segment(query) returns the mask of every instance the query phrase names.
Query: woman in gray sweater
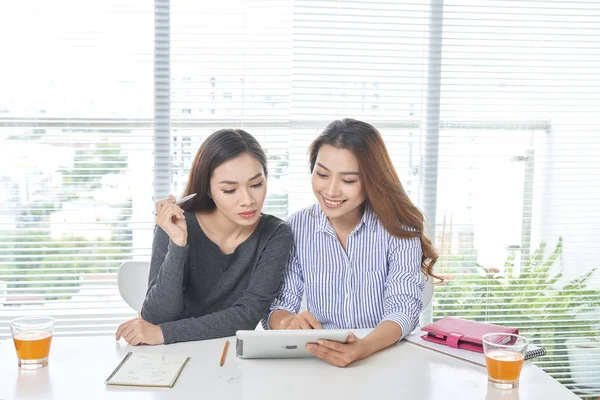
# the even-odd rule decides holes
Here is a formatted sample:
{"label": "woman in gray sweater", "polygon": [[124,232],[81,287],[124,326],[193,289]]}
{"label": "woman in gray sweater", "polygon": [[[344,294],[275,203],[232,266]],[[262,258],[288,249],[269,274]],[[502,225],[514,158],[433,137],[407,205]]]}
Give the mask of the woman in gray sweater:
{"label": "woman in gray sweater", "polygon": [[141,312],[141,317],[123,323],[116,332],[116,339],[124,338],[131,345],[146,344],[153,345],[215,338],[234,335],[237,329],[253,329],[266,314],[279,288],[283,269],[288,259],[293,241],[291,229],[285,222],[273,216],[261,213],[266,194],[267,178],[267,164],[264,152],[256,139],[245,131],[225,129],[214,133],[205,140],[196,154],[184,195],[196,193],[195,197],[178,206],[173,196],[156,203],[156,222],[147,294]]}

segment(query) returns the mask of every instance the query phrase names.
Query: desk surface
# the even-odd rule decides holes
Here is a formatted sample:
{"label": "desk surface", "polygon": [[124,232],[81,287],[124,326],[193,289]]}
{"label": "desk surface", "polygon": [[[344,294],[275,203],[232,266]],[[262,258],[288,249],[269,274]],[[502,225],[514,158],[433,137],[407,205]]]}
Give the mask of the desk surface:
{"label": "desk surface", "polygon": [[[337,368],[315,359],[261,360],[240,360],[235,357],[235,338],[229,338],[232,342],[224,367],[218,366],[225,339],[173,344],[166,346],[148,346],[132,347],[107,336],[94,337],[54,337],[48,367],[33,372],[18,369],[15,350],[11,339],[0,342],[0,399],[49,399],[96,398],[136,400],[186,398],[209,399],[245,399],[252,400],[277,398],[294,399],[376,399],[380,398],[427,399],[528,400],[539,399],[576,400],[576,396],[533,364],[527,362],[522,373],[520,389],[505,391],[488,387],[485,368],[442,355],[406,342],[401,343],[347,368]],[[159,353],[182,354],[190,357],[173,389],[106,387],[104,381],[128,351],[144,353]]]}

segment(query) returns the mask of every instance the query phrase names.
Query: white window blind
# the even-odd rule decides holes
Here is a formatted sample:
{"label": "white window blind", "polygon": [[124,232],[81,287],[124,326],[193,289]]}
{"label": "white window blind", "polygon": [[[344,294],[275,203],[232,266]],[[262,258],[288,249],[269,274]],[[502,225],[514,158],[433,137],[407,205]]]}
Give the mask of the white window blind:
{"label": "white window blind", "polygon": [[436,240],[441,257],[438,271],[450,277],[446,284],[437,289],[433,312],[434,320],[447,314],[519,328],[522,333],[548,350],[548,355],[533,361],[579,395],[600,394],[600,343],[594,340],[600,328],[600,275],[594,271],[598,266],[598,237],[600,233],[600,192],[598,188],[600,139],[600,1],[499,1],[443,0],[440,118]]}
{"label": "white window blind", "polygon": [[290,53],[291,45],[291,1],[250,1],[234,0],[203,2],[188,0],[171,0],[171,7],[171,150],[172,192],[181,193],[185,187],[194,156],[202,141],[215,130],[223,128],[241,128],[254,135],[264,148],[268,159],[269,179],[265,211],[283,218],[287,215],[288,191],[287,172],[289,153],[290,81],[291,73]]}
{"label": "white window blind", "polygon": [[152,221],[152,98],[153,5],[143,1],[106,1],[86,2],[62,0],[50,2],[29,0],[0,3],[0,50],[3,55],[0,74],[0,339],[10,336],[8,321],[22,315],[48,315],[57,319],[56,334],[113,334],[117,325],[136,314],[120,299],[116,284],[116,270],[123,260],[139,257],[148,258],[150,253]]}
{"label": "white window blind", "polygon": [[[354,1],[238,1],[205,2],[157,0],[155,6],[132,0],[82,5],[65,1],[52,7],[31,1],[0,5],[0,47],[16,62],[0,64],[0,180],[0,300],[0,335],[8,336],[7,320],[26,313],[43,313],[59,317],[62,333],[113,333],[117,324],[132,314],[117,297],[115,271],[121,260],[150,257],[153,197],[182,192],[195,152],[205,137],[218,128],[239,127],[256,136],[268,153],[270,174],[266,211],[282,217],[313,203],[308,167],[308,145],[332,119],[350,117],[369,121],[381,131],[407,192],[425,212],[440,255],[438,271],[449,278],[436,292],[430,319],[451,315],[519,327],[521,332],[548,349],[549,355],[534,362],[581,396],[597,392],[600,357],[592,339],[600,329],[600,279],[595,271],[600,220],[600,192],[596,181],[600,171],[600,1],[484,1],[472,0]],[[50,24],[45,16],[56,15],[61,24]]]}
{"label": "white window blind", "polygon": [[420,127],[425,108],[426,66],[428,51],[428,5],[424,1],[404,2],[306,1],[298,0],[294,2],[291,109],[292,126],[290,168],[290,213],[315,202],[310,185],[310,173],[308,169],[308,148],[311,142],[331,120],[349,117],[370,122],[381,131],[406,190],[417,199],[419,195]]}

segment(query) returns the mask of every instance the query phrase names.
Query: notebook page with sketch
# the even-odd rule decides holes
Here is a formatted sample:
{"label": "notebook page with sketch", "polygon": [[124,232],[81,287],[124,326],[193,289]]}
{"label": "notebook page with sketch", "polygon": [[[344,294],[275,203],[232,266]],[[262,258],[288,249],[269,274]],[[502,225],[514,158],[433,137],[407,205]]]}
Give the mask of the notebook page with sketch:
{"label": "notebook page with sketch", "polygon": [[129,352],[105,382],[106,385],[140,386],[155,387],[172,387],[189,358],[185,356],[175,355],[147,354],[135,353]]}

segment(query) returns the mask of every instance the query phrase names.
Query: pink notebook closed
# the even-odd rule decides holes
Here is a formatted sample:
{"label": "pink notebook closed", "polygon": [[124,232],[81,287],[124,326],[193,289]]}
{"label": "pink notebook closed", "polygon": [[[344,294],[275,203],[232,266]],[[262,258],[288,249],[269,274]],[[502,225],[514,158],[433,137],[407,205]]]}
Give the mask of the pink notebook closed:
{"label": "pink notebook closed", "polygon": [[[421,336],[422,339],[439,344],[444,344],[453,347],[483,353],[482,338],[483,335],[489,333],[497,333],[518,334],[518,329],[505,327],[502,326],[450,317],[445,317],[420,329],[428,334]],[[502,337],[499,342],[502,342]]]}

